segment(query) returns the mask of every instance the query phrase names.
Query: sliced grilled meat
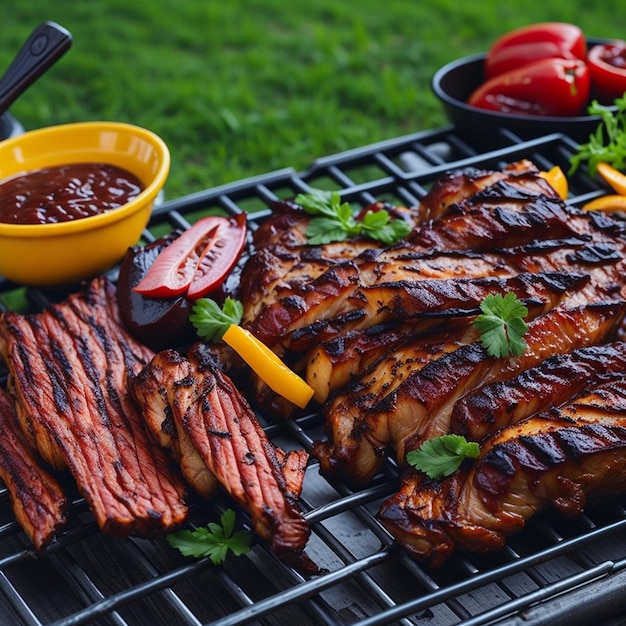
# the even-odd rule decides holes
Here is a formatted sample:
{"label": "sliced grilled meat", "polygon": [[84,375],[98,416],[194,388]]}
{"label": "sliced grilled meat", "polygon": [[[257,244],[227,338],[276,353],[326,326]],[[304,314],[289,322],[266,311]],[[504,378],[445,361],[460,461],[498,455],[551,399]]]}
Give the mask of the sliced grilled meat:
{"label": "sliced grilled meat", "polygon": [[[304,551],[310,531],[297,502],[301,492],[308,455],[303,449],[285,453],[270,442],[250,406],[228,377],[217,367],[211,354],[202,344],[195,344],[186,359],[172,350],[157,354],[132,384],[133,390],[144,406],[156,407],[156,412],[161,412],[161,418],[155,420],[159,427],[170,415],[178,433],[184,433],[193,447],[194,453],[224,490],[245,510],[249,512],[255,530],[281,557],[300,563],[308,562]],[[163,407],[163,398],[167,399],[167,407]]]}
{"label": "sliced grilled meat", "polygon": [[588,499],[621,495],[626,489],[626,380],[622,378],[602,385],[572,402],[507,427],[483,442],[479,458],[473,466],[467,465],[442,481],[432,481],[412,471],[405,474],[400,491],[383,503],[378,518],[405,549],[415,557],[439,566],[458,548],[469,551],[484,552],[500,549],[508,537],[522,529],[528,520],[544,507],[552,505],[563,515],[574,517],[582,512]]}
{"label": "sliced grilled meat", "polygon": [[42,464],[30,442],[23,434],[17,415],[13,399],[6,390],[0,388],[0,467],[0,477],[6,486],[11,499],[13,509],[16,519],[37,550],[43,550],[67,523],[68,509],[67,499],[58,481]]}
{"label": "sliced grilled meat", "polygon": [[180,524],[187,516],[182,477],[173,469],[165,453],[153,445],[135,405],[127,390],[127,377],[139,372],[152,353],[129,335],[120,324],[113,285],[103,277],[90,282],[85,289],[35,315],[23,315],[13,312],[4,313],[0,321],[0,351],[8,365],[19,415],[25,431],[30,435],[42,457],[56,468],[68,467],[102,531],[117,536],[154,536],[166,533]]}
{"label": "sliced grilled meat", "polygon": [[509,425],[517,423],[536,413],[554,406],[559,406],[599,382],[615,380],[623,377],[626,370],[626,343],[618,341],[611,343],[581,348],[565,354],[557,354],[547,359],[537,366],[525,371],[511,379],[484,386],[460,399],[453,407],[450,422],[450,431],[464,436],[470,441],[480,441],[488,435]]}

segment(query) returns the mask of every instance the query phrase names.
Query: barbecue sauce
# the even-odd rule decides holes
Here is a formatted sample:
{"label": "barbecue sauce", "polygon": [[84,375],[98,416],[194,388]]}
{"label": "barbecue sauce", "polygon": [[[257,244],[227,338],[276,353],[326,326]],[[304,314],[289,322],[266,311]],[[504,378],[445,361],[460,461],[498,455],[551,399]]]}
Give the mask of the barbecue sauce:
{"label": "barbecue sauce", "polygon": [[12,224],[47,224],[76,220],[109,211],[123,205],[137,196],[142,190],[142,184],[134,175],[120,167],[103,163],[76,163],[45,168],[12,177],[0,183],[0,222]]}

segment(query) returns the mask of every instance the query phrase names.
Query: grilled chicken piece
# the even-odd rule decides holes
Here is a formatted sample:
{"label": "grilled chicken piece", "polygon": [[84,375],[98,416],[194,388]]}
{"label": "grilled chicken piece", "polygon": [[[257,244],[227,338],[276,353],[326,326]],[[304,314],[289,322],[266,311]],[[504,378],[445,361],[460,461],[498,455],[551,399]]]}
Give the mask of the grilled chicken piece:
{"label": "grilled chicken piece", "polygon": [[422,441],[449,432],[451,415],[454,405],[465,395],[483,385],[511,378],[518,373],[536,365],[549,356],[585,346],[603,343],[613,338],[626,313],[626,302],[577,306],[568,301],[531,321],[525,339],[528,346],[522,356],[503,359],[490,358],[480,343],[454,344],[445,350],[435,345],[435,358],[401,378],[381,400],[367,405],[362,412],[356,403],[347,411],[329,409],[327,415],[328,443],[316,444],[313,454],[319,458],[322,468],[346,477],[352,483],[367,484],[380,469],[387,451],[392,448],[400,465],[403,466],[406,451],[419,447]]}
{"label": "grilled chicken piece", "polygon": [[450,422],[450,431],[464,436],[470,441],[480,441],[488,435],[500,429],[523,420],[552,406],[559,406],[581,393],[591,385],[623,378],[626,368],[626,343],[619,341],[611,343],[581,348],[565,354],[557,354],[548,358],[536,367],[530,369],[509,380],[486,385],[459,400],[453,407]]}
{"label": "grilled chicken piece", "polygon": [[182,477],[172,469],[165,453],[153,445],[135,405],[127,390],[127,378],[140,370],[153,353],[140,344],[122,328],[117,309],[114,286],[105,278],[97,278],[80,292],[38,314],[26,316],[13,312],[4,313],[0,320],[0,351],[8,366],[19,415],[24,431],[30,435],[40,455],[54,467],[69,469],[101,529],[113,535],[123,537],[131,534],[146,537],[165,534],[181,524],[187,515]]}
{"label": "grilled chicken piece", "polygon": [[178,404],[183,415],[187,405],[198,402],[205,390],[201,385],[185,385],[184,381],[192,380],[194,373],[191,363],[173,350],[163,350],[155,355],[147,366],[136,376],[130,379],[130,389],[140,408],[144,421],[158,444],[169,451],[173,459],[179,464],[183,476],[192,488],[202,497],[209,498],[214,495],[219,485],[217,478],[208,468],[187,434],[180,420],[174,419],[172,407]]}
{"label": "grilled chicken piece", "polygon": [[622,495],[626,489],[626,380],[622,378],[599,386],[589,393],[562,406],[529,418],[504,429],[483,442],[479,458],[473,466],[468,465],[441,481],[431,481],[411,470],[405,474],[400,491],[383,503],[377,517],[408,552],[420,560],[427,560],[434,567],[441,565],[457,548],[477,553],[500,549],[508,537],[522,529],[529,518],[546,506],[552,505],[564,516],[574,517],[582,512],[588,499]]}
{"label": "grilled chicken piece", "polygon": [[[184,433],[195,450],[194,455],[202,461],[208,471],[229,495],[250,514],[255,531],[283,558],[301,563],[306,563],[305,547],[310,531],[297,502],[301,492],[308,456],[304,450],[285,452],[275,447],[268,439],[249,404],[216,365],[209,351],[201,344],[195,344],[186,359],[173,350],[158,353],[132,384],[133,390],[144,407],[151,405],[162,411],[160,423],[170,416],[178,433]],[[167,408],[162,406],[163,397],[167,399]]]}
{"label": "grilled chicken piece", "polygon": [[58,481],[43,466],[30,442],[23,433],[18,419],[13,399],[6,390],[0,388],[0,469],[0,477],[6,486],[9,494],[16,519],[37,550],[41,551],[54,539],[56,535],[67,523],[68,503],[65,495]]}
{"label": "grilled chicken piece", "polygon": [[540,174],[536,166],[530,161],[524,159],[506,166],[499,170],[482,170],[474,168],[466,168],[449,171],[441,175],[434,183],[426,195],[421,200],[418,210],[425,220],[435,219],[445,213],[450,207],[495,184],[501,180],[505,180],[516,187],[536,194],[557,197],[557,193]]}

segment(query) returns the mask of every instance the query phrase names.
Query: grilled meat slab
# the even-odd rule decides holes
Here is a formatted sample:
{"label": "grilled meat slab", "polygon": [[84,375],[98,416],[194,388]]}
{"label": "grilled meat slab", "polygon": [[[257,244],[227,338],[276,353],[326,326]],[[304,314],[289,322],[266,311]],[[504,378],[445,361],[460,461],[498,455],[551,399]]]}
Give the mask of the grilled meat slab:
{"label": "grilled meat slab", "polygon": [[383,503],[378,518],[405,549],[418,559],[427,560],[434,566],[441,565],[457,548],[481,553],[501,548],[508,537],[522,529],[529,518],[550,504],[565,516],[575,516],[581,513],[588,499],[615,496],[626,490],[626,379],[622,378],[598,386],[574,400],[505,428],[483,442],[479,459],[440,481],[432,481],[414,472],[406,472],[400,491]]}
{"label": "grilled meat slab", "polygon": [[[158,428],[170,415],[178,433],[185,433],[196,455],[219,484],[243,509],[249,512],[256,533],[266,541],[277,554],[292,560],[304,560],[304,550],[310,531],[297,502],[302,486],[308,455],[304,450],[285,452],[277,448],[269,441],[250,406],[230,380],[216,365],[210,354],[201,344],[196,344],[186,358],[171,350],[158,353],[139,376],[132,382],[133,391],[145,408],[154,397],[154,406],[163,413]],[[167,407],[163,407],[163,398],[167,398]]]}
{"label": "grilled meat slab", "polygon": [[127,379],[140,371],[152,354],[122,328],[116,306],[114,286],[103,277],[93,280],[85,289],[35,315],[23,315],[13,312],[4,313],[0,319],[0,352],[8,365],[11,385],[23,430],[31,437],[40,455],[54,467],[69,469],[101,529],[115,536],[154,536],[166,533],[180,524],[187,516],[182,477],[173,470],[165,453],[154,447],[135,404],[127,391]]}
{"label": "grilled meat slab", "polygon": [[13,509],[16,519],[37,550],[43,550],[54,538],[67,522],[67,499],[59,483],[48,470],[44,468],[33,447],[22,431],[17,415],[13,399],[5,390],[0,388],[0,473],[0,477],[6,486],[11,499]]}

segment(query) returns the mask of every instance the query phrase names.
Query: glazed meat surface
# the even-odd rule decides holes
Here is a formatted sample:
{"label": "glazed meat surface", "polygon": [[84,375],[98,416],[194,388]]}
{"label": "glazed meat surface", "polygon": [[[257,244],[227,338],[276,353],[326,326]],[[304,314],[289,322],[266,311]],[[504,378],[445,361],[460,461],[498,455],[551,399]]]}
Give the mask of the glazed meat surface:
{"label": "glazed meat surface", "polygon": [[4,389],[0,389],[0,474],[0,478],[7,487],[16,519],[37,550],[41,550],[47,546],[63,528],[67,522],[68,505],[66,496],[57,480],[43,465],[30,442],[21,430],[13,399]]}
{"label": "glazed meat surface", "polygon": [[88,284],[85,289],[37,314],[29,315],[7,312],[0,318],[0,351],[9,368],[10,383],[23,431],[28,434],[42,458],[57,469],[68,468],[101,529],[115,536],[153,536],[165,534],[182,523],[187,515],[184,483],[163,451],[153,445],[135,404],[128,394],[127,379],[141,370],[152,355],[151,351],[137,342],[122,327],[119,319],[113,285],[107,279],[99,278]]}

